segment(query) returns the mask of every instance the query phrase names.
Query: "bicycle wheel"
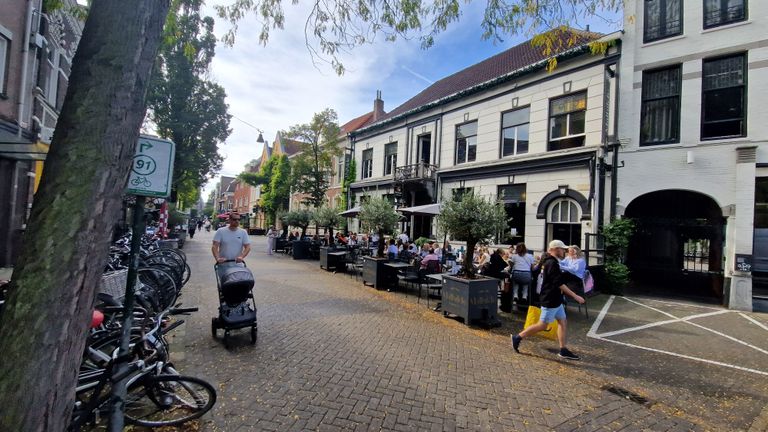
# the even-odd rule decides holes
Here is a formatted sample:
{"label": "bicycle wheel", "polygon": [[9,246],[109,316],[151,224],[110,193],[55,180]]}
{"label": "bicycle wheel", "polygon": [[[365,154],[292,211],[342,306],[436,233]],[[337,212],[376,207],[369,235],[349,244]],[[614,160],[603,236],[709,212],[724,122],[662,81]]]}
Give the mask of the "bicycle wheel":
{"label": "bicycle wheel", "polygon": [[210,384],[198,378],[173,375],[148,376],[138,381],[128,388],[125,410],[126,422],[140,426],[150,427],[171,426],[177,426],[202,416],[212,408],[216,400],[216,392]]}

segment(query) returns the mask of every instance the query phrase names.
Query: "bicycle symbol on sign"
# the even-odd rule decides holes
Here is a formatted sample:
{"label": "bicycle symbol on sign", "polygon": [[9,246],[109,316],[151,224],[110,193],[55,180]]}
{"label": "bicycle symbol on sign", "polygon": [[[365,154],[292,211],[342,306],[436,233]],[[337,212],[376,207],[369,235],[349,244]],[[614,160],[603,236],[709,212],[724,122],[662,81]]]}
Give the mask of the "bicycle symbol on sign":
{"label": "bicycle symbol on sign", "polygon": [[131,180],[131,184],[134,186],[142,186],[146,188],[147,188],[151,187],[152,183],[145,177],[136,177]]}

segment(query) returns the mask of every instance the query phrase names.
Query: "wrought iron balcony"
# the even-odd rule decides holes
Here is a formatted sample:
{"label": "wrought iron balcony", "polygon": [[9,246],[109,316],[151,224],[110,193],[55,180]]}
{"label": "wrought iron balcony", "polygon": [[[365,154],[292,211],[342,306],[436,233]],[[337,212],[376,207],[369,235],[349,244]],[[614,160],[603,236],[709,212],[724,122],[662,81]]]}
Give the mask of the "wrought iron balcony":
{"label": "wrought iron balcony", "polygon": [[434,181],[436,180],[437,170],[438,167],[434,165],[421,163],[397,167],[395,171],[395,181],[401,182],[429,180]]}

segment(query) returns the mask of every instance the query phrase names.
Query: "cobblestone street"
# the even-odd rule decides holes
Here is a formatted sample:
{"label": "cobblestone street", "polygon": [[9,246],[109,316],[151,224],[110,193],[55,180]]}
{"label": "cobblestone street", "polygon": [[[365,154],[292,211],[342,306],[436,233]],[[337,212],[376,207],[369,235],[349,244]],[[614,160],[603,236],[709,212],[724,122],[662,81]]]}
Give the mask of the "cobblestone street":
{"label": "cobblestone street", "polygon": [[[181,298],[186,306],[199,305],[201,311],[188,318],[186,329],[177,335],[174,350],[182,373],[199,376],[215,384],[219,399],[211,414],[202,419],[203,431],[372,430],[420,431],[487,430],[500,431],[675,430],[714,430],[711,426],[678,413],[663,403],[641,405],[602,389],[607,379],[589,371],[589,355],[581,362],[560,362],[549,351],[556,343],[539,339],[524,341],[521,356],[511,350],[508,333],[467,327],[417,303],[415,295],[373,290],[351,276],[321,271],[316,261],[296,261],[283,255],[265,255],[265,238],[253,237],[253,249],[247,261],[256,278],[255,298],[258,306],[259,336],[256,345],[250,345],[248,330],[234,331],[233,350],[226,351],[221,340],[211,338],[210,319],[217,314],[217,300],[210,248],[211,233],[201,233],[183,247],[194,273]],[[573,351],[585,353],[582,349],[583,338],[574,341]]]}

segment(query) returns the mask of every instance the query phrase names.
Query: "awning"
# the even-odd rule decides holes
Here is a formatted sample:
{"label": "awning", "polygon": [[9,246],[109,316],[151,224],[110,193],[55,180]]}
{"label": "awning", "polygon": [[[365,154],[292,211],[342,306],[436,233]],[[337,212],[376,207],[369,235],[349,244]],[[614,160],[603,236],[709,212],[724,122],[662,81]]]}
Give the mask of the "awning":
{"label": "awning", "polygon": [[339,213],[340,216],[349,217],[355,217],[359,214],[361,209],[359,205],[349,209],[343,212]]}
{"label": "awning", "polygon": [[27,142],[9,141],[0,141],[0,157],[16,160],[45,160],[50,145],[40,142]]}
{"label": "awning", "polygon": [[406,214],[413,215],[417,215],[432,216],[439,215],[441,211],[442,203],[432,203],[434,204],[429,204],[411,207],[406,207],[395,209],[399,212]]}

